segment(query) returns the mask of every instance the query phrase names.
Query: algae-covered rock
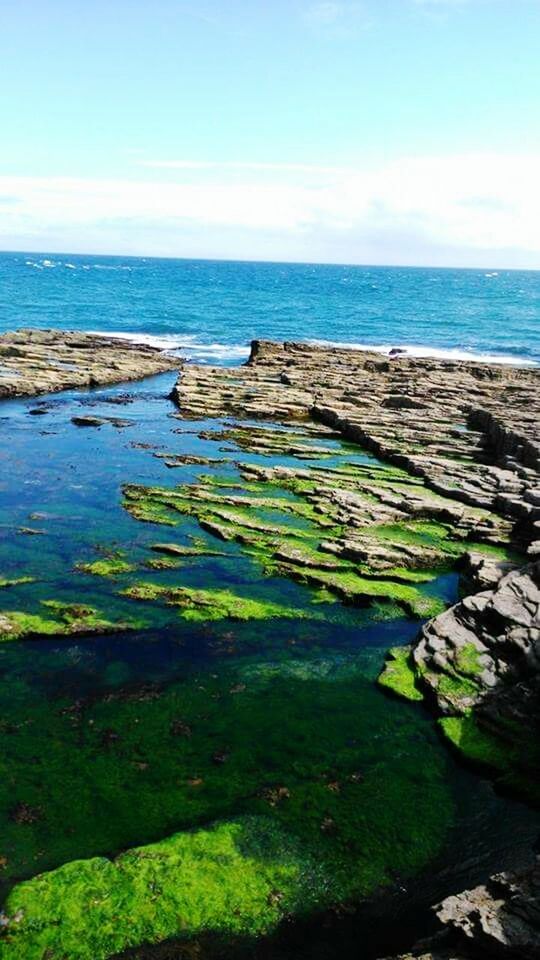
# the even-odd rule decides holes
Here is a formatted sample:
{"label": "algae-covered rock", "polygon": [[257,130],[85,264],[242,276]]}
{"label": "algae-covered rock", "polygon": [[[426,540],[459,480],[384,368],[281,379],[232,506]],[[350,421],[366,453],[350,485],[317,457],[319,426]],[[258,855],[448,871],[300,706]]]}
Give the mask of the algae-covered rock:
{"label": "algae-covered rock", "polygon": [[82,562],[77,564],[77,569],[82,572],[97,576],[114,578],[120,575],[131,572],[135,569],[135,565],[126,560],[124,554],[120,552],[115,552],[90,562]]}
{"label": "algae-covered rock", "polygon": [[255,935],[270,932],[285,915],[312,907],[321,896],[320,872],[312,858],[277,824],[260,817],[224,823],[190,833],[180,833],[161,842],[131,850],[112,861],[102,858],[73,862],[16,887],[5,905],[3,937],[0,941],[0,956],[6,960],[42,960],[44,954],[51,960],[102,960],[131,946],[158,942],[177,935],[187,939],[207,931],[230,935]]}
{"label": "algae-covered rock", "polygon": [[211,621],[224,619],[241,620],[260,620],[280,618],[302,619],[306,617],[316,619],[317,613],[291,607],[270,601],[242,596],[225,589],[210,590],[196,589],[185,587],[171,588],[145,582],[138,582],[122,592],[125,596],[138,600],[161,600],[171,606],[178,607],[183,619],[193,621]]}
{"label": "algae-covered rock", "polygon": [[410,646],[393,648],[388,652],[386,662],[383,670],[379,676],[378,681],[380,686],[406,699],[414,701],[421,701],[425,698],[416,685],[416,679],[414,670],[411,665],[411,651]]}
{"label": "algae-covered rock", "polygon": [[37,639],[48,636],[71,636],[79,634],[105,633],[133,629],[140,625],[131,621],[112,622],[102,617],[96,609],[84,604],[71,604],[53,600],[41,601],[46,610],[46,615],[19,611],[0,611],[0,642],[27,639]]}
{"label": "algae-covered rock", "polygon": [[30,583],[35,582],[36,577],[28,576],[20,576],[22,577],[10,578],[0,578],[0,589],[2,589]]}

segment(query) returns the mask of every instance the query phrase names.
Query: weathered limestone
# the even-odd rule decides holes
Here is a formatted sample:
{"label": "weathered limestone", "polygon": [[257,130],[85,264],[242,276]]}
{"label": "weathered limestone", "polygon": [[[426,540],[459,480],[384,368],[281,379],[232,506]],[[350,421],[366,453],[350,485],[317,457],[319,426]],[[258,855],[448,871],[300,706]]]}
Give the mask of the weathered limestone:
{"label": "weathered limestone", "polygon": [[30,396],[73,388],[99,386],[137,379],[179,368],[181,361],[151,346],[132,343],[126,340],[91,334],[65,331],[21,329],[16,331],[0,335],[0,399],[21,396]]}

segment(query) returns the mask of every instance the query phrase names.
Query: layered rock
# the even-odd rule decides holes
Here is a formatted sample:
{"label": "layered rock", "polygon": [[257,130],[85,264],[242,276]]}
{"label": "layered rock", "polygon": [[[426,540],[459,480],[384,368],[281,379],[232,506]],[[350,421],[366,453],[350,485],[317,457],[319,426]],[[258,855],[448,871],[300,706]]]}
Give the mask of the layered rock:
{"label": "layered rock", "polygon": [[411,358],[401,355],[389,359],[367,351],[316,347],[306,344],[254,341],[249,362],[244,367],[229,369],[190,365],[185,368],[173,393],[184,417],[231,416],[266,420],[315,419],[385,459],[423,479],[431,489],[459,503],[494,510],[511,519],[528,541],[532,540],[532,523],[540,517],[540,483],[538,471],[540,443],[540,378],[538,370],[498,365]]}
{"label": "layered rock", "polygon": [[[404,651],[392,654],[383,683],[397,692],[427,696],[442,715],[446,735],[464,753],[497,769],[500,774],[526,777],[527,761],[534,766],[538,759],[532,746],[540,710],[536,704],[539,685],[540,655],[538,564],[533,562],[520,571],[509,557],[489,556],[471,541],[497,545],[509,540],[533,561],[540,554],[540,379],[539,370],[398,356],[391,358],[364,351],[254,341],[247,366],[231,370],[187,366],[174,391],[183,417],[226,415],[271,420],[315,420],[394,465],[395,474],[361,470],[244,466],[243,475],[248,482],[275,483],[306,496],[315,513],[329,520],[333,528],[317,549],[372,576],[393,578],[436,567],[441,559],[441,537],[417,537],[421,522],[444,524],[463,546],[452,554],[462,562],[465,597],[461,602],[433,619],[423,628],[410,656]],[[286,571],[302,561],[289,550],[279,554]],[[253,428],[254,448],[257,443],[257,428]],[[522,749],[513,749],[516,738]]]}
{"label": "layered rock", "polygon": [[179,368],[180,361],[151,346],[105,336],[69,331],[22,329],[0,335],[0,399],[21,396],[30,396],[73,388],[99,386],[137,379]]}

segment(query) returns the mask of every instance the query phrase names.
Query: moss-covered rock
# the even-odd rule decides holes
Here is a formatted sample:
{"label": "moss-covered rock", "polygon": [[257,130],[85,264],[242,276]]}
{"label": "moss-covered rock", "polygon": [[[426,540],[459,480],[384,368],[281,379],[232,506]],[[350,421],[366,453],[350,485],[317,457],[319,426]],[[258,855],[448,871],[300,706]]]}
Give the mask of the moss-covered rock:
{"label": "moss-covered rock", "polygon": [[130,621],[112,622],[102,617],[96,609],[84,604],[69,604],[54,600],[41,601],[47,612],[47,617],[41,614],[18,611],[0,611],[0,642],[27,639],[36,639],[49,636],[71,636],[77,634],[85,634],[102,633],[133,629],[141,624]]}
{"label": "moss-covered rock", "polygon": [[171,606],[178,607],[183,619],[193,621],[212,621],[224,619],[239,620],[262,620],[279,618],[302,619],[306,617],[316,619],[318,615],[316,611],[312,612],[260,599],[242,596],[225,589],[207,590],[184,587],[170,588],[147,582],[139,582],[122,591],[124,595],[137,600],[160,600]]}
{"label": "moss-covered rock", "polygon": [[399,696],[412,701],[421,701],[425,698],[417,686],[415,672],[411,664],[411,653],[410,646],[392,648],[388,653],[384,668],[378,678],[378,682],[381,687],[391,691]]}
{"label": "moss-covered rock", "polygon": [[77,569],[82,572],[97,576],[115,578],[120,575],[131,572],[135,569],[135,565],[127,561],[124,553],[117,551],[90,562],[82,562],[77,564]]}

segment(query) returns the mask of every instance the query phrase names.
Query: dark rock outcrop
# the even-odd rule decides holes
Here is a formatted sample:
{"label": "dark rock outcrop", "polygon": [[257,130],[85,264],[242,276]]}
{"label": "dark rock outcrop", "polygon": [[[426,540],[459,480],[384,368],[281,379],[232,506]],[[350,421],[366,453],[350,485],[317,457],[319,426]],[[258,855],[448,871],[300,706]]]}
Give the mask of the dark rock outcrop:
{"label": "dark rock outcrop", "polygon": [[441,925],[441,931],[432,939],[419,944],[413,951],[392,960],[537,960],[540,955],[540,859],[533,866],[520,872],[504,873],[490,877],[486,883],[448,898],[434,908]]}

